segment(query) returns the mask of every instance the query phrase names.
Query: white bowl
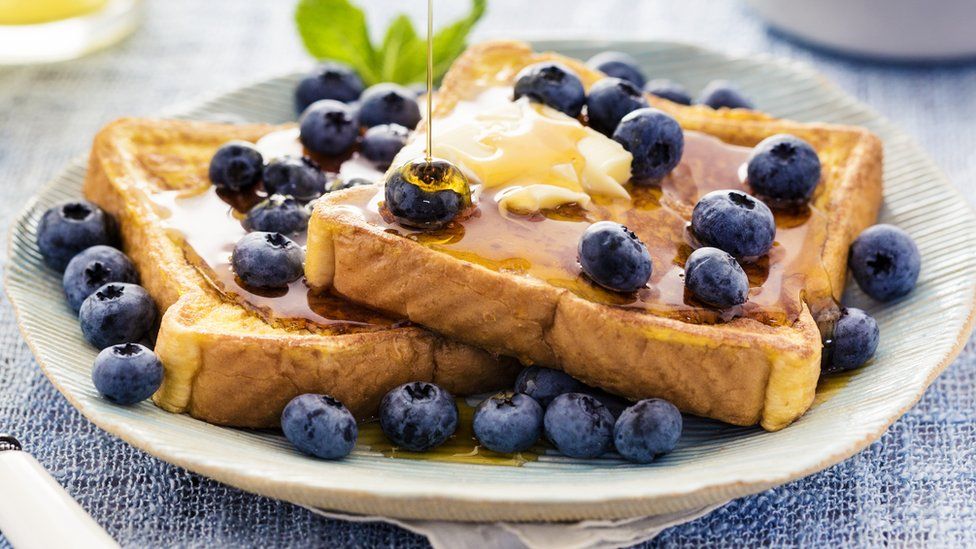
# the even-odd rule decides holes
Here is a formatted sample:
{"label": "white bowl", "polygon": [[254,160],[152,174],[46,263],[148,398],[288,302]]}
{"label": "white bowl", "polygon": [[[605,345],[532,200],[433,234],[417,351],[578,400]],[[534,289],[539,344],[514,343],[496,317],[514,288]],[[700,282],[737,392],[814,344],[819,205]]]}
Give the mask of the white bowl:
{"label": "white bowl", "polygon": [[748,0],[758,13],[775,28],[815,45],[855,54],[902,60],[947,60],[976,56],[976,32],[973,28],[976,17],[976,0]]}

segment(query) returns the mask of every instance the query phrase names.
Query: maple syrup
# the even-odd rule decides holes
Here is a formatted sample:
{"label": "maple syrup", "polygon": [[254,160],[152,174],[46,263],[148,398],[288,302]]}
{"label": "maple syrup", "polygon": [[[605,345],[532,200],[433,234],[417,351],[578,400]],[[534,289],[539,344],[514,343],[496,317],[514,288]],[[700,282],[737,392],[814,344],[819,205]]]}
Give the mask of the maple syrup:
{"label": "maple syrup", "polygon": [[430,193],[449,191],[459,195],[465,207],[471,206],[471,194],[469,185],[465,176],[453,165],[444,161],[429,157],[416,159],[406,162],[397,170],[406,183],[418,187],[424,191]]}
{"label": "maple syrup", "polygon": [[[230,257],[237,241],[247,233],[241,223],[248,210],[268,196],[260,187],[236,193],[208,185],[194,190],[173,190],[154,193],[150,196],[166,228],[182,245],[185,255],[216,291],[228,299],[254,312],[273,325],[331,334],[373,330],[405,324],[403,319],[394,318],[347,302],[329,293],[308,288],[303,280],[298,280],[281,289],[259,289],[247,287],[234,275]],[[327,157],[311,154],[301,146],[297,128],[272,132],[259,140],[257,146],[266,159],[288,155],[311,158],[332,179],[367,178],[375,182],[381,174],[355,151],[341,157]],[[306,237],[304,232],[286,235],[303,247]]]}
{"label": "maple syrup", "polygon": [[[393,223],[382,215],[382,194],[378,194],[369,201],[351,205],[360,209],[368,221],[454,257],[495,270],[530,276],[567,289],[588,300],[645,311],[649,313],[693,323],[718,323],[742,316],[773,325],[791,324],[798,318],[807,294],[825,297],[822,303],[810,304],[815,311],[832,305],[829,278],[820,259],[826,236],[826,216],[811,206],[799,211],[776,210],[777,236],[771,252],[755,262],[743,264],[750,281],[750,298],[745,304],[721,311],[699,303],[685,290],[683,264],[696,244],[686,228],[698,197],[717,189],[736,189],[749,192],[748,184],[739,177],[740,168],[747,160],[751,149],[727,144],[706,134],[686,130],[683,161],[658,184],[644,186],[625,183],[628,199],[595,196],[587,208],[571,203],[525,216],[496,206],[503,189],[476,187],[479,207],[476,213],[437,231],[411,231]],[[591,283],[581,274],[577,259],[578,240],[589,225],[598,220],[616,220],[637,233],[650,251],[654,267],[648,287],[631,294],[607,291]]]}
{"label": "maple syrup", "polygon": [[527,451],[511,454],[494,452],[480,446],[473,432],[473,417],[475,409],[466,399],[456,399],[459,414],[457,430],[445,443],[426,452],[411,452],[401,450],[392,445],[382,432],[378,421],[360,422],[359,427],[358,445],[374,452],[378,452],[387,457],[457,463],[485,465],[520,466],[528,462],[535,461],[547,450],[541,442]]}
{"label": "maple syrup", "polygon": [[[168,191],[152,194],[151,198],[158,208],[168,231],[181,241],[186,257],[219,293],[228,299],[254,312],[271,324],[320,332],[340,333],[377,329],[404,323],[402,319],[396,319],[344,301],[326,292],[309,289],[301,278],[282,289],[259,289],[247,287],[234,275],[230,257],[237,241],[248,232],[240,224],[247,210],[263,198],[263,193],[256,191],[244,193],[223,193],[210,186],[189,196],[181,191]],[[305,232],[287,235],[302,247],[305,243]]]}

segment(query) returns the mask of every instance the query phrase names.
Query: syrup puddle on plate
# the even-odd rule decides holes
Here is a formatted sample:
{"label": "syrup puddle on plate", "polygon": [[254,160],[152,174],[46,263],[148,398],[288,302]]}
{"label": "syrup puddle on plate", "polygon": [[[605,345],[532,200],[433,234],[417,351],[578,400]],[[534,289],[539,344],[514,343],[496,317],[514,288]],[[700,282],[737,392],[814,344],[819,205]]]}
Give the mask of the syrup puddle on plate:
{"label": "syrup puddle on plate", "polygon": [[490,451],[480,446],[473,433],[472,422],[475,409],[463,398],[456,399],[459,415],[458,430],[442,445],[427,452],[411,452],[398,449],[383,434],[378,421],[360,422],[357,446],[368,451],[378,452],[387,457],[393,458],[469,464],[519,467],[530,461],[536,461],[539,455],[544,454],[546,450],[540,441],[528,451],[512,454],[507,454]]}
{"label": "syrup puddle on plate", "polygon": [[839,373],[823,375],[818,382],[815,397],[812,406],[821,404],[829,400],[847,386],[860,369]]}

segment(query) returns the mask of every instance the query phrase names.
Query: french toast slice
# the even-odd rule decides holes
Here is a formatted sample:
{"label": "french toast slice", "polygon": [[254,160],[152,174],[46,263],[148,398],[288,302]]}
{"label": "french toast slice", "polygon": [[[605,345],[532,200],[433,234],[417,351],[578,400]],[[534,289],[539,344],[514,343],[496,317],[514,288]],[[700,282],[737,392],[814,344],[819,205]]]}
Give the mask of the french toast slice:
{"label": "french toast slice", "polygon": [[[820,371],[822,340],[818,320],[828,331],[845,285],[847,252],[852,239],[875,220],[881,203],[882,143],[862,128],[790,122],[752,111],[687,107],[649,96],[650,104],[674,116],[686,132],[686,158],[691,146],[705,156],[694,160],[708,165],[710,150],[730,149],[740,165],[751,147],[772,134],[790,133],[807,140],[817,151],[824,167],[808,216],[819,224],[812,237],[786,243],[790,220],[777,217],[779,248],[770,253],[804,259],[801,268],[771,276],[777,264],[770,262],[768,272],[750,273],[751,302],[775,282],[782,291],[787,313],[763,316],[763,309],[718,322],[704,310],[658,312],[623,306],[592,287],[532,274],[533,263],[521,261],[531,253],[546,259],[537,249],[504,261],[463,248],[469,233],[486,234],[509,229],[492,214],[495,204],[479,205],[480,214],[461,222],[456,235],[425,237],[394,224],[382,216],[381,197],[374,188],[351,189],[319,201],[310,222],[306,274],[311,286],[331,289],[348,299],[409,318],[454,339],[520,358],[521,362],[560,368],[584,382],[632,399],[659,397],[668,399],[686,412],[739,425],[759,425],[768,430],[779,430],[798,418],[812,404]],[[535,53],[522,42],[498,41],[473,46],[457,60],[444,79],[435,100],[434,121],[450,116],[461,102],[474,101],[490,87],[511,86],[518,70],[540,61],[557,60],[578,73],[587,89],[603,76],[576,60],[551,53]],[[635,206],[623,211],[596,207],[597,217],[620,220],[647,242],[660,238],[659,227]],[[687,221],[697,196],[671,199],[634,186],[634,205],[642,195],[649,201],[672,200],[681,227]],[[680,276],[684,255],[665,256],[665,264],[655,261],[649,293],[658,292],[659,276]],[[495,238],[491,245],[512,252],[508,238]],[[545,249],[558,243],[529,240],[520,243]],[[478,109],[468,102],[462,112]]]}
{"label": "french toast slice", "polygon": [[107,125],[95,138],[84,188],[85,196],[115,216],[119,221],[124,249],[138,268],[142,283],[155,300],[162,315],[155,349],[165,368],[164,382],[153,401],[170,412],[182,412],[214,424],[256,428],[277,427],[284,404],[301,393],[326,393],[340,400],[359,418],[371,417],[384,393],[400,384],[417,380],[434,381],[457,395],[484,392],[510,384],[517,369],[513,361],[446,339],[431,332],[342,302],[333,303],[335,318],[357,317],[367,322],[322,326],[274,321],[225,296],[205,275],[182,236],[165,227],[165,212],[153,198],[163,191],[189,196],[209,189],[207,170],[211,156],[221,144],[234,139],[253,141],[280,127],[265,125],[234,125],[170,120],[122,119]]}

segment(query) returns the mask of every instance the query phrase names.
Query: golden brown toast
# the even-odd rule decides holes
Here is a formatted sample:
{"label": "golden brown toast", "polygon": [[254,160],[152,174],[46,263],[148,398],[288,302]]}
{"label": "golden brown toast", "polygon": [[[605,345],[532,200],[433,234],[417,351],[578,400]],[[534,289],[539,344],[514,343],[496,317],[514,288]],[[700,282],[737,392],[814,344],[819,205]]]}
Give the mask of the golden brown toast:
{"label": "golden brown toast", "polygon": [[[815,318],[828,324],[844,289],[848,246],[855,236],[875,220],[881,201],[881,144],[875,136],[862,128],[796,123],[749,111],[682,106],[649,96],[650,103],[674,116],[686,131],[686,152],[681,165],[655,189],[629,187],[633,199],[625,205],[596,205],[579,226],[600,219],[616,219],[636,232],[649,247],[655,260],[650,287],[638,293],[635,306],[576,278],[558,261],[575,261],[575,240],[554,237],[573,225],[546,217],[544,229],[514,229],[487,204],[449,231],[423,234],[405,229],[383,217],[376,189],[353,189],[327,197],[317,205],[310,225],[306,273],[312,287],[328,287],[353,301],[404,316],[454,339],[517,357],[526,363],[558,367],[583,381],[630,398],[662,397],[671,400],[683,411],[740,425],[759,424],[771,431],[787,426],[811,405],[820,371],[822,339]],[[750,301],[761,304],[721,323],[707,308],[686,305],[682,286],[673,286],[690,248],[662,235],[666,211],[680,232],[699,196],[711,188],[732,188],[739,184],[735,169],[760,140],[776,133],[790,133],[805,139],[817,150],[823,165],[822,178],[808,212],[795,219],[777,214],[777,243],[766,264],[750,271]],[[454,63],[437,94],[434,121],[451,115],[460,101],[472,101],[490,87],[511,86],[515,75],[522,67],[544,60],[557,60],[575,70],[587,88],[603,76],[577,61],[552,53],[535,54],[524,43],[503,41],[473,46]],[[720,156],[727,166],[702,188],[687,189],[681,174],[708,171]]]}
{"label": "golden brown toast", "polygon": [[343,401],[359,418],[373,415],[382,396],[392,387],[414,380],[431,380],[460,395],[489,391],[510,384],[516,370],[514,362],[446,339],[425,330],[342,302],[332,303],[334,318],[347,318],[343,314],[366,318],[366,323],[322,325],[271,320],[245,304],[226,297],[204,276],[182,237],[165,227],[166,212],[152,199],[162,191],[176,191],[189,197],[209,190],[208,166],[215,149],[232,138],[253,141],[278,128],[270,125],[231,125],[167,120],[123,119],[106,126],[95,139],[84,189],[85,196],[114,215],[120,223],[124,248],[137,267],[143,283],[163,313],[155,348],[165,367],[164,384],[153,398],[160,407],[218,424],[260,428],[279,426],[280,411],[291,398],[302,393],[327,393]]}

